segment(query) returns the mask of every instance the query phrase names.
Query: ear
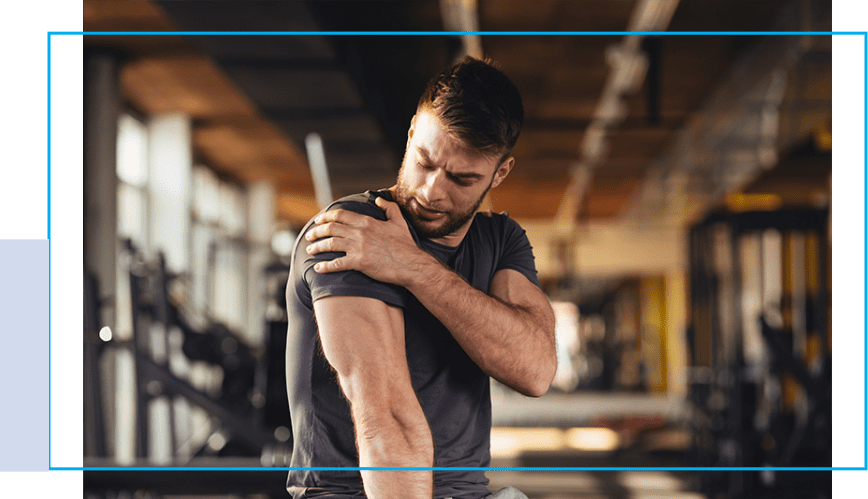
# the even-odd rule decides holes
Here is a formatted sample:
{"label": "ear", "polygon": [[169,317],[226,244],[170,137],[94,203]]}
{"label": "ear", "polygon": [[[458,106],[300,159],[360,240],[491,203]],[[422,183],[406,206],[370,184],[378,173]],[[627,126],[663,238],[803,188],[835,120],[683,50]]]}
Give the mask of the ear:
{"label": "ear", "polygon": [[408,130],[408,134],[407,143],[405,147],[406,148],[408,148],[415,131],[415,125],[417,117],[417,116],[418,115],[414,114],[411,120],[410,126]]}
{"label": "ear", "polygon": [[507,176],[510,172],[514,165],[514,157],[509,157],[501,163],[498,167],[495,173],[491,186],[491,188],[497,187]]}

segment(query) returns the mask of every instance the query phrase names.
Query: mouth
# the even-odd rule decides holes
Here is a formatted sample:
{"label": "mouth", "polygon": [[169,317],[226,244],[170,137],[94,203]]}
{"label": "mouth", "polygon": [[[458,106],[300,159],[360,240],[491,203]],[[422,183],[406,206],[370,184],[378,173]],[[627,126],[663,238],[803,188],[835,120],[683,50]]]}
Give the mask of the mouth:
{"label": "mouth", "polygon": [[427,220],[432,221],[437,219],[445,215],[447,213],[444,211],[436,210],[428,208],[421,204],[418,200],[414,199],[414,204],[416,209],[417,215]]}

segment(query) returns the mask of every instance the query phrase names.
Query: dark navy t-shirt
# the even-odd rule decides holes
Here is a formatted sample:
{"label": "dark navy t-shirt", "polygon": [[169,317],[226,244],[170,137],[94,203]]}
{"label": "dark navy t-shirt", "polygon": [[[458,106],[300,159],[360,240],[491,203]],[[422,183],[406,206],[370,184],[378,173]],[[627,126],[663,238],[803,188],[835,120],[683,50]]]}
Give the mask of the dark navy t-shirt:
{"label": "dark navy t-shirt", "polygon": [[[302,237],[313,223],[309,223],[298,236],[287,286],[289,325],[287,345],[287,382],[294,441],[291,467],[359,467],[349,404],[342,393],[333,370],[322,353],[313,310],[313,301],[324,296],[355,296],[375,298],[404,309],[406,351],[412,382],[430,426],[435,448],[435,467],[488,467],[490,462],[489,443],[491,423],[490,379],[466,354],[445,327],[404,288],[378,282],[357,271],[320,274],[312,269],[315,262],[334,259],[344,253],[327,253],[311,256],[306,253],[307,241]],[[523,229],[506,215],[477,215],[462,242],[456,248],[419,238],[411,224],[409,230],[418,244],[466,279],[473,286],[487,293],[494,274],[503,269],[517,270],[538,286],[531,246]],[[333,498],[365,497],[359,471],[290,471],[287,486],[294,498],[324,497]],[[488,494],[484,471],[450,471],[434,472],[435,497],[478,498]],[[341,208],[385,220],[385,214],[373,201],[378,195],[391,200],[389,191],[369,191],[336,201],[328,209]]]}

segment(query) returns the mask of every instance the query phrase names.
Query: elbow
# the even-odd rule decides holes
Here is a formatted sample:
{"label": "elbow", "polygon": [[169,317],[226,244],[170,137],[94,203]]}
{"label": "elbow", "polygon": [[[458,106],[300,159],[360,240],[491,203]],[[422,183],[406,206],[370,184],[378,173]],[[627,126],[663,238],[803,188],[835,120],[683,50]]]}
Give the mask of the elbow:
{"label": "elbow", "polygon": [[541,322],[548,325],[543,327],[539,334],[547,340],[542,342],[542,348],[531,377],[525,389],[520,391],[527,396],[537,398],[547,393],[554,379],[557,369],[557,357],[555,336],[553,311],[549,308],[548,320]]}
{"label": "elbow", "polygon": [[527,395],[533,397],[539,397],[547,393],[555,377],[558,363],[553,327],[552,326],[551,342],[548,349],[540,358],[533,382],[529,388]]}
{"label": "elbow", "polygon": [[538,382],[528,386],[520,392],[526,396],[536,398],[540,397],[546,393],[547,393],[550,383]]}
{"label": "elbow", "polygon": [[535,397],[539,397],[547,393],[554,379],[557,368],[557,363],[556,359],[553,355],[551,361],[546,368],[540,380],[536,384],[533,391],[530,396]]}
{"label": "elbow", "polygon": [[527,396],[537,398],[547,393],[554,378],[557,368],[557,361],[556,356],[553,351],[552,354],[547,356],[540,363],[533,377],[518,391]]}
{"label": "elbow", "polygon": [[551,379],[546,380],[542,378],[537,379],[518,390],[525,396],[536,398],[540,397],[547,392],[551,384]]}

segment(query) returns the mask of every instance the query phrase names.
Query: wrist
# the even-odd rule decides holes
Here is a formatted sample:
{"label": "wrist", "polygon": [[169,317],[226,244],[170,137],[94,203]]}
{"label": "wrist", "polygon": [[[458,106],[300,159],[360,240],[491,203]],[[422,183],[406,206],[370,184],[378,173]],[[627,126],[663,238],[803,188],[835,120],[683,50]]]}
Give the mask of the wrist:
{"label": "wrist", "polygon": [[415,295],[420,290],[431,289],[438,281],[442,279],[442,272],[450,271],[437,258],[420,248],[409,266],[406,267],[405,278],[402,286]]}

